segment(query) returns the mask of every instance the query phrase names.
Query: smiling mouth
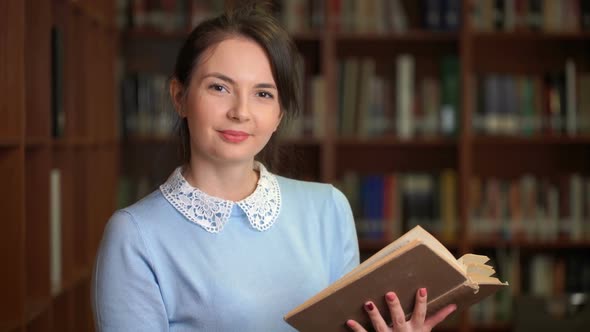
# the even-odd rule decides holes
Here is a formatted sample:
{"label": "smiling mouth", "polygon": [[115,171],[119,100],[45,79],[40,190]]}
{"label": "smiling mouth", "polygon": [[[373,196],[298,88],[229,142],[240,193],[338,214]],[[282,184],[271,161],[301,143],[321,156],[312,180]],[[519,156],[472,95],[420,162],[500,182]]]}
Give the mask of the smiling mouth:
{"label": "smiling mouth", "polygon": [[231,143],[239,143],[245,141],[250,135],[247,133],[239,131],[225,130],[221,131],[219,131],[220,134],[223,140],[224,140]]}

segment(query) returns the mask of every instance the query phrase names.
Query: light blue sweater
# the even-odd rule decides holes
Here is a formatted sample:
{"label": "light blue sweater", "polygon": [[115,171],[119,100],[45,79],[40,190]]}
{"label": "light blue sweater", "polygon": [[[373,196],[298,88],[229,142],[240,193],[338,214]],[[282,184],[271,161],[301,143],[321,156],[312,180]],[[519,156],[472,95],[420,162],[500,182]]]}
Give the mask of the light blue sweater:
{"label": "light blue sweater", "polygon": [[359,259],[357,239],[350,206],[342,193],[330,185],[299,181],[277,176],[282,198],[280,214],[271,228],[265,231],[258,231],[251,226],[245,214],[237,204],[233,206],[230,219],[220,233],[210,233],[180,214],[158,190],[137,203],[114,214],[106,227],[97,258],[93,279],[93,307],[97,331],[295,331],[282,319],[286,313],[357,266]]}

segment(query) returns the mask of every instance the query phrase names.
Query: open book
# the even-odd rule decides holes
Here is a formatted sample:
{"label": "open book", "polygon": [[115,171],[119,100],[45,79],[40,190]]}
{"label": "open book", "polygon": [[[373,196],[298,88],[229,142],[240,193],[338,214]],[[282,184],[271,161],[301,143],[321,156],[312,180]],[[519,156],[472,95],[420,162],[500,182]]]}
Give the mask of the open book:
{"label": "open book", "polygon": [[300,331],[350,331],[344,323],[352,318],[366,327],[372,326],[363,306],[368,299],[373,301],[386,320],[390,320],[389,312],[384,296],[389,291],[395,291],[408,318],[412,315],[417,290],[422,287],[427,288],[428,296],[427,316],[449,304],[456,304],[458,312],[509,285],[492,276],[495,272],[492,266],[486,265],[488,257],[479,255],[467,254],[457,260],[437,239],[421,227],[417,226],[369,258],[353,270],[288,313],[284,318],[288,323]]}

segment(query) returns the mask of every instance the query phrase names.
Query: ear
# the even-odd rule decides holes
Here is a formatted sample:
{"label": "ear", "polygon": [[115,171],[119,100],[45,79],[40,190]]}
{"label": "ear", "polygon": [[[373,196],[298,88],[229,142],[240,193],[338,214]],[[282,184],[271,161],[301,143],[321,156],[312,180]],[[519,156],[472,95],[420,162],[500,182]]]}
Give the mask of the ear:
{"label": "ear", "polygon": [[169,91],[170,97],[173,103],[176,113],[182,118],[187,117],[184,113],[184,109],[183,105],[184,101],[184,86],[174,77],[170,82],[169,87]]}
{"label": "ear", "polygon": [[280,125],[283,117],[284,115],[284,111],[281,110],[281,111],[278,117],[278,120],[273,132],[276,132]]}

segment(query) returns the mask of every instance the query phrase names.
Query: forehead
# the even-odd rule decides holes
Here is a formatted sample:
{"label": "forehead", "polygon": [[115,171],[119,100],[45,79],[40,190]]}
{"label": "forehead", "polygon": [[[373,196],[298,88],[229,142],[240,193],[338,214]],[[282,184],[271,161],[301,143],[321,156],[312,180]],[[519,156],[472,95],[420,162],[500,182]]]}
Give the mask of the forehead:
{"label": "forehead", "polygon": [[252,40],[244,37],[230,37],[210,47],[204,52],[202,60],[197,69],[204,74],[211,71],[217,71],[229,75],[234,75],[250,73],[252,75],[263,76],[268,79],[272,79],[272,72],[269,59],[265,51],[259,44]]}

